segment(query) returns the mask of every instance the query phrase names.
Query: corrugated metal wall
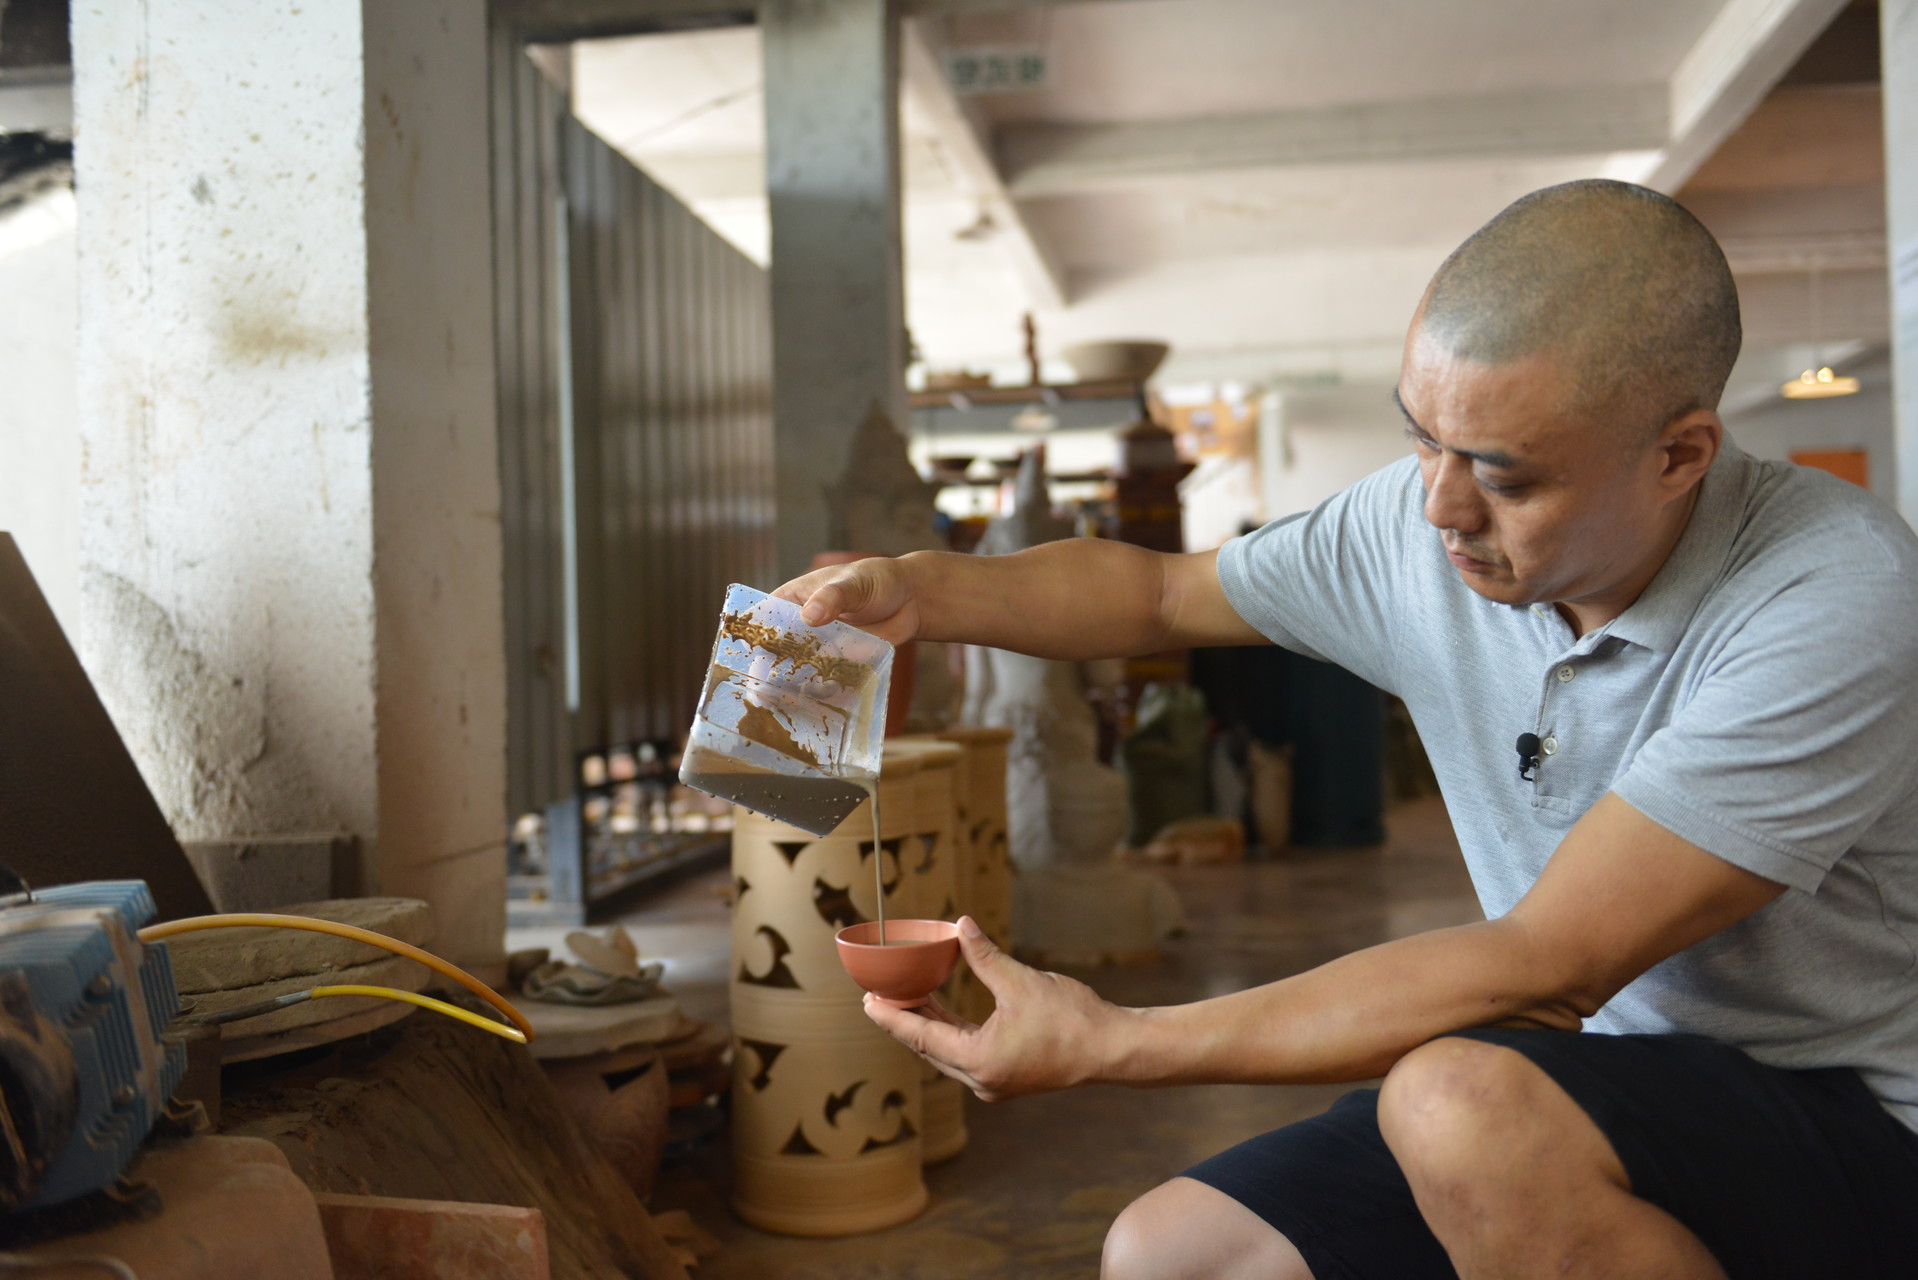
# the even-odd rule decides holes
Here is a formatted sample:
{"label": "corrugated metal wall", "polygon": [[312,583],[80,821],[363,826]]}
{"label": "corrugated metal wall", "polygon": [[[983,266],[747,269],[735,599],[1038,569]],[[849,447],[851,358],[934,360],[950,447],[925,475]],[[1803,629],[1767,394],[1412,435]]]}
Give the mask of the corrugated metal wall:
{"label": "corrugated metal wall", "polygon": [[495,48],[495,202],[498,233],[500,384],[508,613],[510,798],[516,813],[537,809],[572,792],[577,753],[633,741],[677,741],[690,724],[726,583],[771,585],[773,510],[770,304],[766,274],[578,121],[508,35]]}

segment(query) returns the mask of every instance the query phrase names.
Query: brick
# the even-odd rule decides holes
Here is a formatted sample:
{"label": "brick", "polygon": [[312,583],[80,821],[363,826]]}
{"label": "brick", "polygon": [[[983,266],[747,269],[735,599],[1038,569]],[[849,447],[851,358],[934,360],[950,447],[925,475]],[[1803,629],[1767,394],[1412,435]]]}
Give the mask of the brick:
{"label": "brick", "polygon": [[322,1193],[315,1196],[332,1259],[335,1280],[550,1280],[545,1221],[539,1209],[529,1207]]}

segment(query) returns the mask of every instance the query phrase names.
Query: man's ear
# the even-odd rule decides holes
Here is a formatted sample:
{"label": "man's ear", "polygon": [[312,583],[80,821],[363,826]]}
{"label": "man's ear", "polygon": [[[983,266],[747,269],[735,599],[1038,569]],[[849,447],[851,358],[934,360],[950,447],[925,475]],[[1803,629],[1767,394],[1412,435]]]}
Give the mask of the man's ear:
{"label": "man's ear", "polygon": [[1723,423],[1714,409],[1696,409],[1674,419],[1663,428],[1660,435],[1660,447],[1664,460],[1661,481],[1674,498],[1688,491],[1709,471],[1721,448],[1724,434]]}

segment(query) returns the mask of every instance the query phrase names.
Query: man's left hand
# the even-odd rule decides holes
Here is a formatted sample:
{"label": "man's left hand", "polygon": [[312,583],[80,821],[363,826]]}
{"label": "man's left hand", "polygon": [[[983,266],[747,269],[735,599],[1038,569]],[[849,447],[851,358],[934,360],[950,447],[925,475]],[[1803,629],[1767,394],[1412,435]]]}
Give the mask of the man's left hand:
{"label": "man's left hand", "polygon": [[1079,1084],[1098,1077],[1118,1026],[1132,1012],[1105,1002],[1081,982],[1024,965],[999,949],[969,916],[958,922],[960,946],[967,962],[996,999],[996,1010],[984,1025],[974,1025],[935,1002],[915,1010],[900,1010],[868,995],[863,1006],[869,1018],[945,1074],[961,1081],[983,1100],[996,1101]]}

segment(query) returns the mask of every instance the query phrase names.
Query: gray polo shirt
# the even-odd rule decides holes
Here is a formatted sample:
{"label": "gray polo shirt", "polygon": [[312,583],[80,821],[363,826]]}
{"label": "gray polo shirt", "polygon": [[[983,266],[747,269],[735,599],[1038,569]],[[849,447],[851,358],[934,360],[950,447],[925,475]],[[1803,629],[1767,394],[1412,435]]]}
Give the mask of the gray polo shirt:
{"label": "gray polo shirt", "polygon": [[[1918,539],[1897,515],[1863,491],[1817,471],[1752,459],[1728,441],[1670,558],[1641,597],[1613,622],[1578,639],[1552,606],[1514,607],[1486,601],[1463,583],[1422,514],[1423,490],[1414,458],[1390,466],[1318,506],[1226,544],[1217,569],[1227,598],[1249,623],[1279,645],[1339,664],[1405,700],[1427,748],[1487,917],[1506,913],[1528,889],[1570,826],[1609,789],[1685,841],[1789,888],[1772,905],[1641,975],[1585,1025],[1596,1032],[1692,1032],[1730,1043],[1781,1068],[1853,1066],[1892,1113],[1918,1130]],[[1515,738],[1531,731],[1547,749],[1534,781],[1520,780]]]}

